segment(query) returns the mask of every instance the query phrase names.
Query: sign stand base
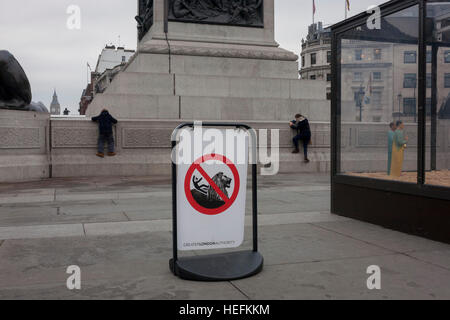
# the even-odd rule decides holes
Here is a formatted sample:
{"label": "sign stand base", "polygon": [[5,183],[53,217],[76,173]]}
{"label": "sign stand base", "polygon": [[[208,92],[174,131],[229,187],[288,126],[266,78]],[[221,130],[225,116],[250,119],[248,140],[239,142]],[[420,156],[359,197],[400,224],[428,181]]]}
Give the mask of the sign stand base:
{"label": "sign stand base", "polygon": [[253,276],[261,272],[263,268],[264,259],[260,253],[252,251],[242,251],[229,253],[213,255],[179,258],[174,265],[174,259],[170,259],[170,269],[174,274],[184,280],[201,281],[228,281],[246,278]]}

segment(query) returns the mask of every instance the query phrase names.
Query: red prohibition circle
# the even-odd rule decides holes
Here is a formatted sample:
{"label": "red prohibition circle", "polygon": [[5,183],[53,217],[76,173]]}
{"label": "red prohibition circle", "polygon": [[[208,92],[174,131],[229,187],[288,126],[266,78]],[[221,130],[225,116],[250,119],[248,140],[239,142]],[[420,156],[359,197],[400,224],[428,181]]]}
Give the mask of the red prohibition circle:
{"label": "red prohibition circle", "polygon": [[[187,172],[185,180],[185,185],[184,187],[186,196],[188,201],[194,209],[203,214],[212,216],[220,214],[224,212],[231,207],[237,198],[239,192],[240,186],[240,180],[238,171],[235,165],[228,159],[224,155],[208,154],[210,155],[205,155],[196,160],[191,166]],[[220,161],[227,165],[230,169],[234,177],[234,188],[232,196],[228,200],[222,199],[225,203],[224,205],[218,208],[214,209],[205,208],[198,203],[194,198],[191,191],[190,184],[193,173],[199,168],[203,171],[200,165],[205,162],[212,160]]]}

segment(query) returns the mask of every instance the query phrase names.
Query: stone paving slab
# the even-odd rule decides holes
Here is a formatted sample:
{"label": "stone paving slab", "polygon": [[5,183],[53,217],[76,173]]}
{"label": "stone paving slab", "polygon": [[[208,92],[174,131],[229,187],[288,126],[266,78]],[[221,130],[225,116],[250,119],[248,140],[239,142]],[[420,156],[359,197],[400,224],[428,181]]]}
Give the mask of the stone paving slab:
{"label": "stone paving slab", "polygon": [[384,255],[394,253],[391,250],[385,249],[337,234],[337,233],[324,230],[313,226],[309,224],[291,224],[285,225],[262,227],[259,233],[260,239],[260,249],[264,256],[267,265],[307,262],[364,257]]}
{"label": "stone paving slab", "polygon": [[[237,281],[217,283],[199,283],[183,281],[173,276],[169,271],[168,262],[172,254],[171,192],[169,180],[149,178],[61,179],[32,183],[22,183],[5,186],[0,184],[0,194],[4,201],[0,206],[0,299],[219,299],[224,300],[249,299],[450,299],[450,245],[436,242],[330,214],[329,209],[330,196],[328,175],[281,175],[273,177],[259,177],[259,248],[265,259],[265,270],[254,278]],[[73,292],[66,289],[66,268],[71,265],[79,265],[82,271],[82,290]],[[369,291],[366,285],[368,265],[379,265],[382,272],[382,291]],[[246,238],[242,248],[251,248],[251,199],[247,197]],[[215,250],[207,252],[181,252],[180,256],[222,252]],[[13,202],[27,196],[36,197],[24,202]],[[40,187],[44,191],[35,193]]]}
{"label": "stone paving slab", "polygon": [[[383,256],[327,261],[319,261],[308,263],[273,265],[266,266],[265,271],[253,278],[232,282],[251,299],[364,299],[450,299],[450,272],[441,268],[408,257],[400,254],[392,254]],[[366,284],[368,277],[367,268],[372,265],[378,265],[381,269],[381,290],[369,290]]]}
{"label": "stone paving slab", "polygon": [[118,222],[101,223],[85,224],[86,236],[96,236],[126,234],[134,233],[151,232],[168,231],[172,230],[172,220],[155,220],[153,221],[138,221]]}
{"label": "stone paving slab", "polygon": [[[160,232],[98,237],[49,239],[6,241],[0,248],[0,298],[33,299],[181,299],[233,299],[330,299],[450,299],[450,288],[442,283],[450,283],[450,271],[421,260],[390,252],[354,239],[342,236],[332,231],[322,230],[318,232],[308,229],[308,224],[262,227],[260,246],[266,262],[264,272],[253,278],[238,281],[212,284],[182,281],[171,274],[168,269],[168,260],[171,255],[171,236],[169,232]],[[66,267],[73,264],[78,265],[82,268],[82,291],[71,292],[65,288]],[[366,270],[369,265],[380,265],[382,272],[382,291],[369,291],[366,286],[367,275]]]}
{"label": "stone paving slab", "polygon": [[0,208],[0,227],[26,226],[41,225],[69,224],[76,223],[112,222],[128,221],[130,219],[122,212],[94,213],[67,213],[61,210],[57,207],[52,207],[42,206],[44,207],[26,208],[19,208],[15,207],[9,208]]}
{"label": "stone paving slab", "polygon": [[[42,239],[38,241],[24,240],[9,241],[0,251],[0,299],[99,299],[202,299],[202,295],[207,295],[208,299],[241,299],[246,298],[229,283],[206,284],[181,281],[171,274],[168,267],[168,262],[171,255],[171,235],[167,231],[132,235],[80,238],[62,238],[55,243],[53,239]],[[82,292],[70,292],[65,286],[67,277],[66,268],[71,265],[79,265],[82,271]],[[47,250],[51,246],[54,250]]]}
{"label": "stone paving slab", "polygon": [[82,269],[84,280],[90,280],[109,279],[119,277],[124,275],[140,277],[148,274],[159,275],[167,273],[168,261],[171,254],[171,236],[169,232],[156,232],[152,233],[101,237],[68,237],[56,239],[22,240],[16,240],[6,241],[0,249],[0,257],[3,261],[0,265],[0,287],[24,285],[32,285],[46,283],[61,283],[61,279],[67,279],[66,270],[68,266],[77,265]]}
{"label": "stone paving slab", "polygon": [[339,222],[325,222],[317,223],[316,225],[328,230],[334,231],[346,236],[358,239],[378,246],[382,248],[387,248],[394,251],[403,253],[407,252],[443,250],[450,249],[450,245],[443,243],[434,241],[419,237],[388,229],[376,225],[360,222],[355,220],[351,220],[345,223]]}
{"label": "stone paving slab", "polygon": [[0,289],[0,299],[29,300],[51,300],[55,299],[62,300],[141,300],[223,300],[228,301],[248,299],[244,295],[231,284],[227,282],[213,283],[185,282],[174,277],[167,272],[166,277],[156,276],[149,276],[137,278],[119,278],[107,280],[96,280],[87,282],[82,285],[82,290],[78,291],[69,291],[64,285],[58,284],[26,286],[24,287],[11,287]]}
{"label": "stone paving slab", "polygon": [[64,224],[60,225],[46,225],[26,226],[4,227],[0,227],[0,239],[4,240],[13,239],[33,239],[46,238],[78,236],[84,236],[84,230],[82,224]]}
{"label": "stone paving slab", "polygon": [[[172,219],[167,219],[128,221],[126,215],[119,216],[119,218],[126,221],[110,222],[111,214],[108,215],[109,222],[79,223],[69,224],[33,225],[25,226],[21,225],[17,226],[0,227],[0,240],[15,239],[46,238],[72,236],[101,236],[112,235],[135,234],[146,232],[148,233],[162,231],[172,231]],[[346,221],[347,219],[326,213],[314,212],[296,213],[273,215],[260,215],[258,221],[259,226],[287,225],[295,223],[307,223],[329,221]],[[246,225],[250,226],[252,222],[252,216],[246,216]],[[65,234],[66,229],[69,233]]]}
{"label": "stone paving slab", "polygon": [[143,221],[167,219],[171,219],[172,215],[172,210],[168,208],[162,208],[164,209],[156,208],[151,208],[144,210],[126,211],[125,213],[129,220],[134,221]]}
{"label": "stone paving slab", "polygon": [[0,204],[4,204],[21,203],[19,204],[28,203],[35,203],[50,202],[54,201],[55,195],[55,189],[41,189],[37,190],[33,189],[25,192],[16,193],[12,194],[8,192],[6,193],[0,193]]}
{"label": "stone paving slab", "polygon": [[[448,270],[450,270],[450,248],[446,250],[428,251],[424,251],[408,252],[408,256],[427,262],[434,265],[439,266]],[[450,282],[449,285],[450,287]]]}

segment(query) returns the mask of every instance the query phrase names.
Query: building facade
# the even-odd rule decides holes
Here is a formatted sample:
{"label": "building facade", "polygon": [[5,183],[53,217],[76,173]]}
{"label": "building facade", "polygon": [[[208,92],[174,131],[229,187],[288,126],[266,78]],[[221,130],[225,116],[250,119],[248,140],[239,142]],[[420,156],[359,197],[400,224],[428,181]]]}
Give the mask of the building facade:
{"label": "building facade", "polygon": [[98,58],[95,70],[91,74],[91,81],[83,91],[81,97],[79,105],[79,114],[84,116],[89,105],[92,101],[95,94],[104,92],[118,72],[127,64],[131,57],[135,54],[135,50],[128,50],[123,47],[117,47],[113,46],[105,46]]}
{"label": "building facade", "polygon": [[[345,121],[378,122],[387,122],[399,120],[409,123],[417,122],[418,104],[418,47],[417,28],[404,17],[382,19],[383,27],[382,34],[375,34],[373,41],[359,40],[358,36],[362,31],[357,30],[348,34],[348,39],[343,39],[341,43],[341,76],[342,116]],[[436,62],[438,71],[436,76],[437,108],[440,117],[445,117],[447,106],[450,101],[450,47],[442,47],[436,50]],[[432,80],[431,76],[433,56],[432,46],[427,48],[427,76],[426,83],[427,91],[426,108],[428,120],[431,114]],[[442,25],[439,21],[433,29],[438,33],[442,31]],[[388,41],[389,38],[394,39],[401,39],[402,41]],[[410,28],[399,28],[410,24]],[[375,41],[377,37],[386,41]]]}
{"label": "building facade", "polygon": [[309,26],[306,39],[302,39],[301,62],[301,68],[299,74],[302,79],[325,81],[328,83],[327,88],[327,94],[328,98],[331,91],[331,34],[329,28],[323,28],[322,21]]}
{"label": "building facade", "polygon": [[[350,39],[356,35],[352,35],[341,43],[341,60],[342,104],[342,116],[347,121],[376,122],[388,122],[396,120],[402,120],[406,122],[417,122],[418,80],[418,41],[415,34],[417,30],[415,26],[399,28],[399,21],[408,26],[408,18],[398,18],[383,20],[383,30],[395,38],[407,39],[407,43],[369,41]],[[301,66],[300,75],[302,79],[327,81],[327,96],[330,97],[331,87],[331,39],[330,28],[324,28],[320,22],[309,26],[307,38],[302,40]],[[450,48],[440,48],[437,52],[438,73],[437,78],[437,108],[443,118],[450,112],[450,70]],[[432,84],[431,73],[432,49],[430,46],[427,53],[427,114],[431,113],[431,88]],[[445,30],[450,29],[449,17],[445,14],[440,18],[438,9],[436,23],[434,29],[438,35],[445,34]]]}

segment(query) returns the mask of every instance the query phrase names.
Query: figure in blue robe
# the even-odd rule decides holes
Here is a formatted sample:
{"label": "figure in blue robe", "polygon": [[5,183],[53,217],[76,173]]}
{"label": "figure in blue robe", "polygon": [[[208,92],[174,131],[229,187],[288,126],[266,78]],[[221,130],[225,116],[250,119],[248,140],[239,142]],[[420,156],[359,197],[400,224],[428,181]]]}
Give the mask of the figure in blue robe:
{"label": "figure in blue robe", "polygon": [[396,128],[395,122],[394,124],[393,121],[390,125],[390,129],[388,133],[388,175],[392,174],[391,173],[392,155],[393,145]]}

